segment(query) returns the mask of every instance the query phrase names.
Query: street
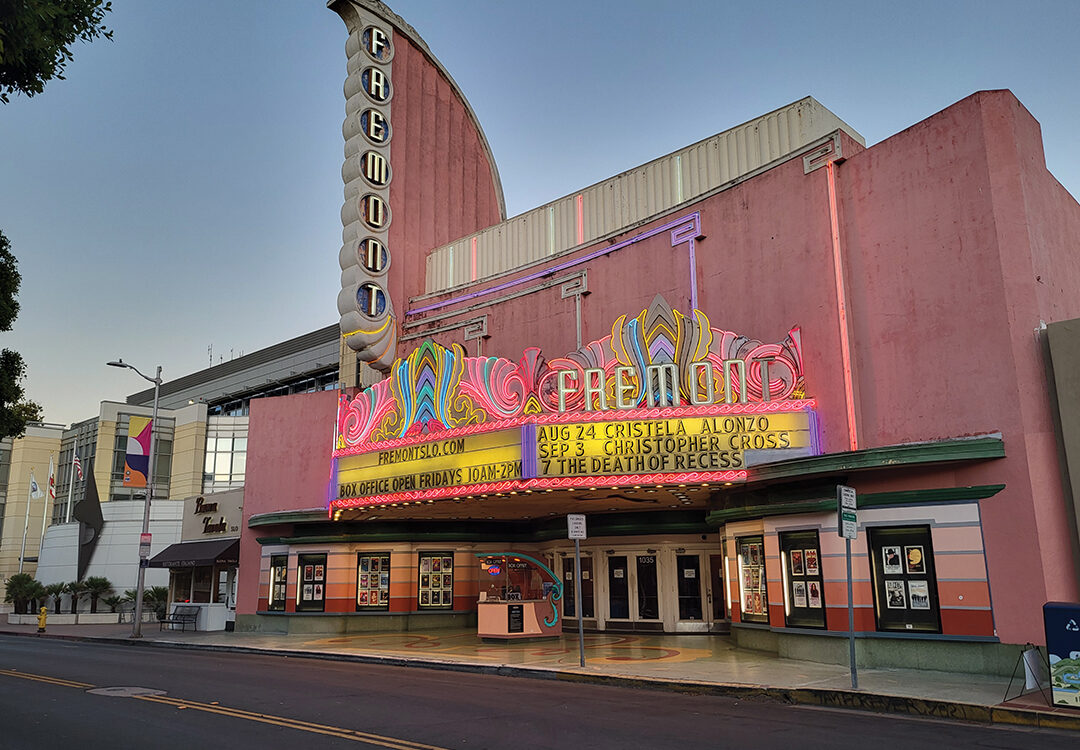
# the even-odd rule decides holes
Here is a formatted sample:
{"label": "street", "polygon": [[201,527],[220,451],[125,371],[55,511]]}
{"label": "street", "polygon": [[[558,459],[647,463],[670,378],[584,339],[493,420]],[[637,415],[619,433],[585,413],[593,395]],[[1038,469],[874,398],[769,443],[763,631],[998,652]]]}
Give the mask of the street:
{"label": "street", "polygon": [[136,748],[207,750],[211,748],[380,747],[404,750],[451,748],[770,748],[832,748],[856,745],[895,748],[932,744],[940,747],[1039,748],[1076,742],[1076,734],[1027,729],[1015,729],[787,705],[709,696],[422,669],[193,650],[138,647],[0,635],[0,747],[9,750]]}

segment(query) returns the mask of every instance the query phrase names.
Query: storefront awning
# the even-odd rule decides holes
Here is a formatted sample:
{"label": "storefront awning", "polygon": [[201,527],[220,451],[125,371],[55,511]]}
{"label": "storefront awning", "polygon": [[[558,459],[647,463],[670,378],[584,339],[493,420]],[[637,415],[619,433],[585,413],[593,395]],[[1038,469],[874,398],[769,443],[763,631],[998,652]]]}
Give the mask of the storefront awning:
{"label": "storefront awning", "polygon": [[184,542],[171,545],[150,559],[147,566],[157,568],[176,568],[219,565],[238,564],[239,554],[239,539],[215,539],[202,541]]}

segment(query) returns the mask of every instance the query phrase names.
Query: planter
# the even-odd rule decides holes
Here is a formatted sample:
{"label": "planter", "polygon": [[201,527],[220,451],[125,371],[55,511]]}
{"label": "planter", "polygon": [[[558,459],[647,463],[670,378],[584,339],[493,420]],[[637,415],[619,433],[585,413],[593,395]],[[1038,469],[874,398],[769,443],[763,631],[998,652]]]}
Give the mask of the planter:
{"label": "planter", "polygon": [[115,624],[119,622],[119,613],[105,612],[107,613],[79,613],[77,616],[77,624]]}

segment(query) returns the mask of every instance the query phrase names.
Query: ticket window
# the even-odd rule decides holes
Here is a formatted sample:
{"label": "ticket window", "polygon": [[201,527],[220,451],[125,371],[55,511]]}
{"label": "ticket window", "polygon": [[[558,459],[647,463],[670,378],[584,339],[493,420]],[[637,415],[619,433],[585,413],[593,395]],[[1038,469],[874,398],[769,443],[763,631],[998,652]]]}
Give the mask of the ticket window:
{"label": "ticket window", "polygon": [[592,559],[590,555],[581,555],[581,579],[580,586],[574,578],[575,559],[569,556],[562,559],[564,588],[563,597],[564,616],[570,618],[577,618],[577,594],[580,587],[581,596],[582,615],[586,618],[595,618],[594,599],[594,585]]}

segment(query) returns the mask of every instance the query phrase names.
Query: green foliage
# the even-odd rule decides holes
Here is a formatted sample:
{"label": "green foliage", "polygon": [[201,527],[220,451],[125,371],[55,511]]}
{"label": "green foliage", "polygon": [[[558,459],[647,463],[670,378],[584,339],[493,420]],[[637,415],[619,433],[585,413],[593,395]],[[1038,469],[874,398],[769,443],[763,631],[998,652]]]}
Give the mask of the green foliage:
{"label": "green foliage", "polygon": [[89,42],[100,37],[112,39],[112,32],[103,25],[105,14],[111,11],[111,2],[100,0],[0,0],[0,102],[8,103],[10,93],[22,92],[29,97],[42,92],[46,83],[53,78],[63,80],[66,66],[73,58],[71,47],[78,40]]}
{"label": "green foliage", "polygon": [[107,578],[100,576],[92,576],[85,579],[84,584],[86,594],[90,596],[91,604],[90,613],[97,613],[97,605],[99,598],[113,593],[113,587],[111,583]]}
{"label": "green foliage", "polygon": [[52,597],[54,604],[54,614],[60,614],[61,598],[66,590],[66,584],[62,582],[58,582],[45,586],[45,592],[47,596]]}
{"label": "green foliage", "polygon": [[28,574],[24,573],[18,573],[11,576],[7,581],[5,587],[5,596],[4,601],[14,604],[16,614],[27,614],[27,607],[31,600],[38,597],[42,588],[41,584]]}
{"label": "green foliage", "polygon": [[103,597],[102,602],[109,607],[111,613],[115,613],[118,611],[118,607],[125,601],[123,597],[116,595]]}
{"label": "green foliage", "polygon": [[86,592],[85,582],[77,581],[66,583],[65,590],[71,597],[71,614],[76,614],[79,600]]}
{"label": "green foliage", "polygon": [[[22,384],[25,368],[21,354],[4,348],[0,353],[0,439],[7,437],[16,438],[22,435],[28,422],[42,421],[42,410],[40,405],[23,399],[24,393]],[[19,311],[17,296],[21,282],[21,276],[17,268],[17,261],[12,253],[8,239],[0,231],[0,331],[9,331]],[[0,0],[1,7],[6,0]]]}
{"label": "green foliage", "polygon": [[167,611],[169,596],[169,589],[165,586],[156,586],[145,589],[144,593],[144,603],[145,607],[158,613],[159,617]]}

